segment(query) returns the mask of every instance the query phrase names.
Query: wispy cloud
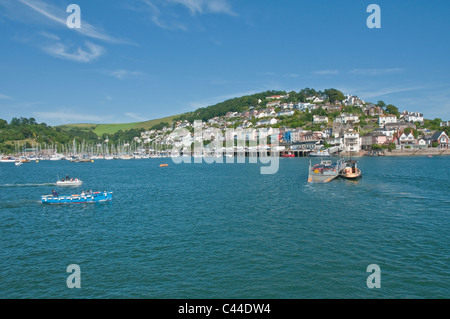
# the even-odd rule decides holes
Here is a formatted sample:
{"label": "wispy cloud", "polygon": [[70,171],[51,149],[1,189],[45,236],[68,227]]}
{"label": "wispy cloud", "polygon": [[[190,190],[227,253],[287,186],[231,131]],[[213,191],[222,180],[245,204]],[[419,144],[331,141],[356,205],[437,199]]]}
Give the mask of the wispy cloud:
{"label": "wispy cloud", "polygon": [[169,0],[169,2],[181,4],[182,5],[189,9],[192,15],[198,14],[211,13],[217,13],[230,15],[235,16],[237,15],[232,9],[228,1],[224,0]]}
{"label": "wispy cloud", "polygon": [[34,117],[49,121],[55,122],[55,120],[59,124],[63,124],[81,122],[86,122],[103,123],[106,121],[111,120],[111,116],[105,116],[101,115],[101,116],[86,114],[81,113],[70,110],[60,110],[53,112],[33,112]]}
{"label": "wispy cloud", "polygon": [[[238,16],[232,9],[231,5],[228,0],[168,0],[164,1],[160,0],[140,0],[145,6],[145,10],[150,13],[150,18],[153,23],[160,28],[172,30],[181,30],[185,31],[188,29],[186,25],[180,22],[179,16],[174,13],[172,7],[181,6],[185,8],[190,12],[191,16],[195,16],[207,14],[223,14],[231,16]],[[129,7],[129,9],[132,9],[136,11],[143,11],[141,10]]]}
{"label": "wispy cloud", "polygon": [[39,34],[44,37],[51,40],[59,41],[60,39],[60,37],[52,33],[46,32],[40,32]]}
{"label": "wispy cloud", "polygon": [[57,43],[43,48],[45,52],[46,52],[53,56],[58,58],[70,60],[78,62],[87,63],[92,61],[100,57],[104,52],[103,47],[97,45],[87,41],[85,42],[86,49],[79,47],[71,52],[70,52],[68,47],[61,43]]}
{"label": "wispy cloud", "polygon": [[405,69],[401,68],[387,68],[383,69],[354,69],[350,71],[349,72],[349,73],[357,75],[365,75],[370,76],[381,75],[396,74],[401,73],[405,71]]}
{"label": "wispy cloud", "polygon": [[362,90],[354,89],[353,92],[365,98],[369,98],[385,96],[386,95],[399,93],[411,91],[416,91],[425,89],[427,87],[421,86],[412,86],[410,87],[396,87],[382,88],[375,90]]}
{"label": "wispy cloud", "polygon": [[[33,1],[27,0],[19,0],[19,2],[25,5],[47,19],[60,25],[66,26],[66,21],[67,13],[59,7],[54,6],[37,0]],[[81,28],[71,29],[85,36],[111,43],[129,43],[122,39],[118,39],[113,37],[109,35],[105,32],[95,27],[83,19]]]}
{"label": "wispy cloud", "polygon": [[144,73],[140,71],[119,70],[114,70],[116,71],[108,71],[105,73],[120,80],[139,76],[144,75]]}
{"label": "wispy cloud", "polygon": [[315,75],[335,75],[339,73],[339,71],[334,69],[326,69],[328,70],[323,70],[313,71],[312,74]]}
{"label": "wispy cloud", "polygon": [[130,112],[126,112],[128,113],[125,113],[125,116],[129,117],[130,119],[135,120],[141,122],[146,121],[149,119],[147,118],[146,118],[138,114]]}
{"label": "wispy cloud", "polygon": [[291,73],[287,74],[284,74],[283,77],[294,78],[300,77],[299,76],[299,74]]}
{"label": "wispy cloud", "polygon": [[7,95],[3,94],[0,93],[0,100],[12,100],[13,98]]}

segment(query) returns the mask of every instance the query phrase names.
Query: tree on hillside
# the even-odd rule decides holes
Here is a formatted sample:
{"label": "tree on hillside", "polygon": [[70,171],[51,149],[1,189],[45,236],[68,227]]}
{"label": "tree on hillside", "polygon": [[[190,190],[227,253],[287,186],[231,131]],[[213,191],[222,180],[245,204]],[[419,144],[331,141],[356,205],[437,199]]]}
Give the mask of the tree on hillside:
{"label": "tree on hillside", "polygon": [[379,100],[376,105],[376,106],[380,107],[384,109],[386,106],[385,102],[381,100]]}
{"label": "tree on hillside", "polygon": [[314,89],[309,88],[305,88],[300,91],[300,94],[302,94],[306,97],[310,97],[317,96],[318,94],[318,92]]}
{"label": "tree on hillside", "polygon": [[285,101],[289,103],[290,102],[298,102],[299,100],[299,94],[297,92],[293,91],[291,91],[290,93],[289,91],[289,96],[287,100]]}
{"label": "tree on hillside", "polygon": [[386,112],[390,113],[388,114],[396,115],[398,118],[399,114],[399,111],[397,107],[391,104],[390,104],[388,105],[387,105],[385,109],[386,109]]}
{"label": "tree on hillside", "polygon": [[343,101],[345,98],[344,94],[340,91],[336,89],[330,88],[332,89],[327,89],[323,92],[324,94],[332,104],[336,102],[337,101]]}

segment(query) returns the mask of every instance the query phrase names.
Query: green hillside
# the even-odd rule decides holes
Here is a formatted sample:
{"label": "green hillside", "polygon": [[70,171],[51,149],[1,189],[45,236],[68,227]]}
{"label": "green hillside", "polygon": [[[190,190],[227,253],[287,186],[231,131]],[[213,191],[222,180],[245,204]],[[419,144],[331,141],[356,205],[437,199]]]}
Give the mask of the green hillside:
{"label": "green hillside", "polygon": [[84,131],[92,131],[99,136],[101,136],[104,134],[113,134],[121,130],[124,131],[132,129],[149,129],[156,125],[164,122],[170,124],[173,119],[180,117],[180,115],[176,115],[163,118],[157,119],[141,122],[128,123],[114,124],[70,124],[57,126],[63,130],[78,129]]}

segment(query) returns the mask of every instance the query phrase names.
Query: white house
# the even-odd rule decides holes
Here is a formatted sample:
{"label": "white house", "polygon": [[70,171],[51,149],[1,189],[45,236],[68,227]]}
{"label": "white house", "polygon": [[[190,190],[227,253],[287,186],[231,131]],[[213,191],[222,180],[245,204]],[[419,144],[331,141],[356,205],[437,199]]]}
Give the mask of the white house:
{"label": "white house", "polygon": [[381,129],[377,129],[376,131],[386,136],[387,136],[388,139],[392,139],[397,130],[392,130],[384,128],[379,128]]}
{"label": "white house", "polygon": [[407,136],[404,132],[403,132],[399,138],[399,143],[402,145],[409,144],[413,144],[415,142],[415,138],[411,131]]}
{"label": "white house", "polygon": [[398,121],[396,116],[394,115],[380,115],[378,118],[378,124],[381,128],[382,127],[387,124],[393,123],[397,123]]}
{"label": "white house", "polygon": [[277,112],[277,116],[290,116],[294,115],[294,111],[282,111],[278,113]]}
{"label": "white house", "polygon": [[446,121],[440,123],[440,127],[445,127],[450,126],[450,121],[448,121],[444,122]]}
{"label": "white house", "polygon": [[289,94],[285,95],[278,95],[270,96],[265,99],[269,100],[276,100],[285,99],[289,98]]}
{"label": "white house", "polygon": [[314,103],[322,103],[324,102],[324,98],[323,98],[319,96],[313,96],[311,97],[307,97],[306,100],[308,101],[312,101]]}
{"label": "white house", "polygon": [[281,104],[281,107],[284,109],[293,109],[294,107],[294,103],[292,102],[288,103],[285,103]]}
{"label": "white house", "polygon": [[413,123],[418,122],[422,124],[423,124],[424,120],[424,115],[418,112],[410,112],[404,111],[402,114],[403,119],[408,122]]}
{"label": "white house", "polygon": [[257,126],[272,125],[277,124],[279,120],[278,120],[274,118],[270,119],[262,120],[258,122],[257,121]]}
{"label": "white house", "polygon": [[426,140],[425,140],[422,138],[420,138],[420,139],[416,141],[416,147],[421,148],[426,148],[428,146]]}
{"label": "white house", "polygon": [[314,104],[309,103],[305,103],[299,102],[296,106],[297,109],[301,111],[312,110],[316,108],[316,105]]}
{"label": "white house", "polygon": [[263,112],[260,113],[255,117],[260,118],[270,117],[274,117],[278,114],[273,110],[275,109],[268,109]]}
{"label": "white house", "polygon": [[314,115],[313,118],[313,124],[317,124],[328,123],[328,117],[326,116],[322,116]]}
{"label": "white house", "polygon": [[358,132],[353,130],[349,130],[345,132],[344,133],[343,139],[344,145],[344,151],[347,152],[359,152],[361,149],[361,139]]}
{"label": "white house", "polygon": [[337,117],[336,117],[335,121],[336,123],[349,124],[356,123],[360,122],[359,118],[357,115],[349,114],[343,114]]}
{"label": "white house", "polygon": [[363,102],[359,97],[350,95],[349,94],[345,96],[344,104],[348,106],[349,105],[354,105],[358,106],[364,104],[364,100]]}

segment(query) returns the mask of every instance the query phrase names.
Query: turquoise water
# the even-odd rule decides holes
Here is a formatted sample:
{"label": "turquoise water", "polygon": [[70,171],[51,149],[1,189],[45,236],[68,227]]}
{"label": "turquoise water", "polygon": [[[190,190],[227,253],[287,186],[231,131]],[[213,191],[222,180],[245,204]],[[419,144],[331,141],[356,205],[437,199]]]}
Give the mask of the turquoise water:
{"label": "turquoise water", "polygon": [[[450,298],[450,195],[450,157],[359,158],[364,177],[359,181],[336,180],[327,184],[306,184],[309,158],[281,158],[279,172],[274,175],[260,175],[260,164],[173,164],[170,159],[98,161],[91,163],[79,163],[42,161],[17,167],[10,163],[0,163],[0,298],[276,298]],[[58,174],[62,178],[66,173],[84,180],[83,189],[114,191],[112,203],[45,206],[40,203],[40,195],[51,193]],[[381,267],[381,289],[369,289],[366,284],[367,268],[372,263]],[[81,289],[68,289],[66,267],[77,263],[81,269]],[[77,190],[58,189],[60,194],[74,194]],[[159,168],[162,162],[169,163],[169,167]]]}

